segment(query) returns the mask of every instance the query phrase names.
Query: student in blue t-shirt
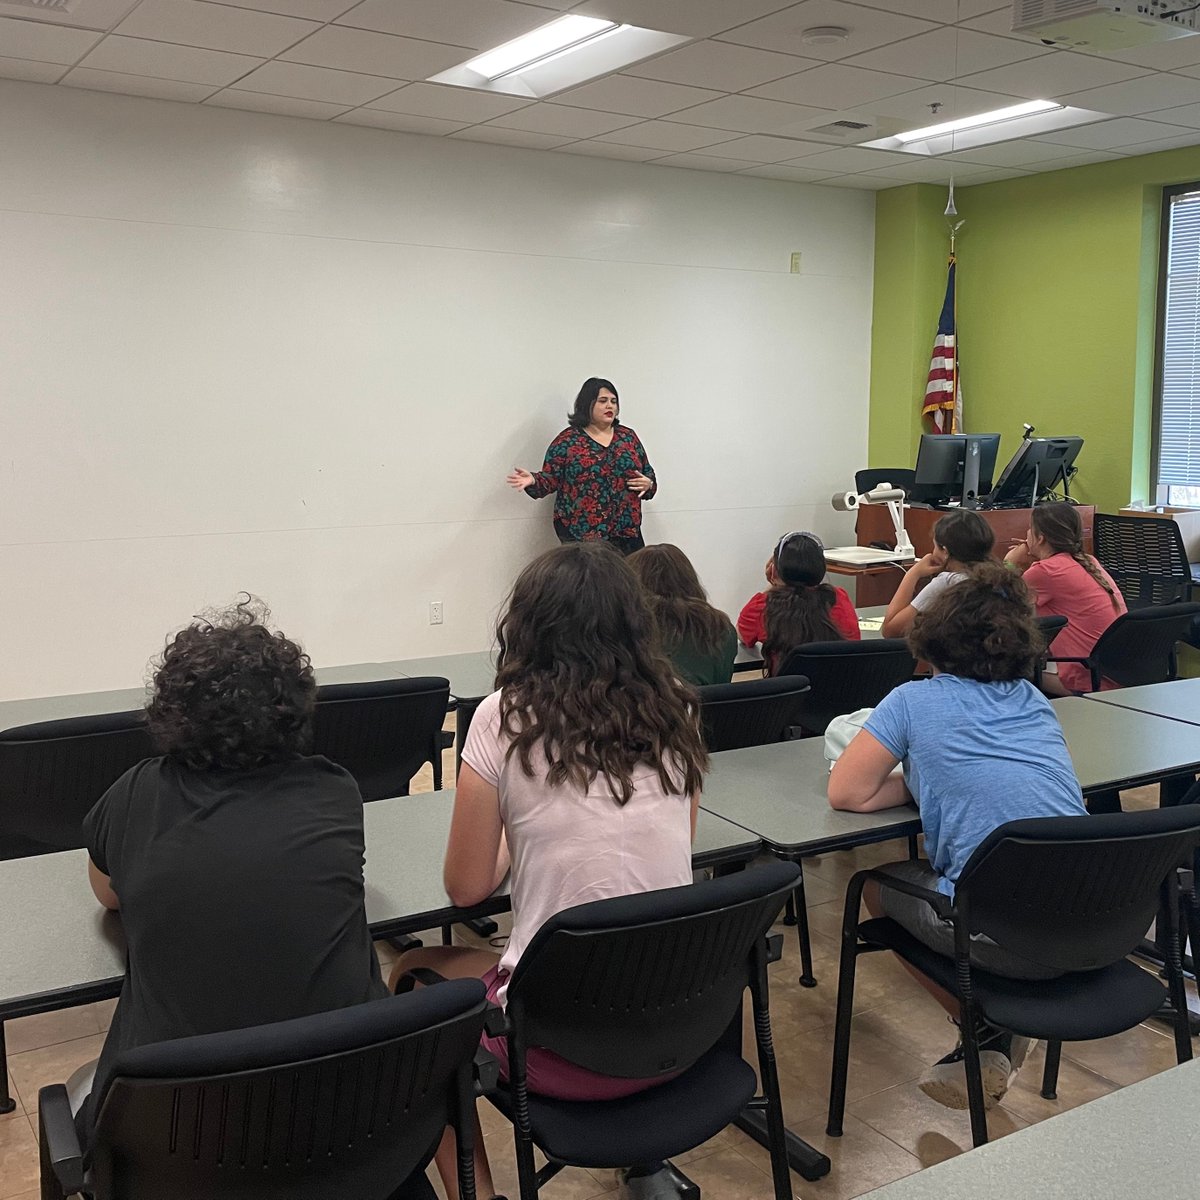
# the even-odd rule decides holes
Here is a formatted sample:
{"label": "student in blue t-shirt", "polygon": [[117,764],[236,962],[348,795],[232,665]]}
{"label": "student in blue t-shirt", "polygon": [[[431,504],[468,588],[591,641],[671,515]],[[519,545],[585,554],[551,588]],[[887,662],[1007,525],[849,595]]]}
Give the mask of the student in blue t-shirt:
{"label": "student in blue t-shirt", "polygon": [[[880,868],[893,875],[953,897],[955,880],[978,845],[1000,824],[1025,817],[1087,815],[1060,725],[1048,701],[1030,682],[1043,645],[1027,587],[999,564],[984,563],[917,617],[907,639],[914,655],[934,667],[933,678],[901,685],[882,701],[833,767],[827,792],[833,809],[866,812],[918,801],[929,861],[905,861]],[[889,916],[934,950],[953,956],[953,927],[927,903],[869,882],[863,896],[872,914]],[[981,1063],[989,1108],[1004,1094],[1030,1043],[989,1027],[980,1033]],[[973,937],[972,958],[985,971],[1017,979],[1049,979],[1059,973],[1011,953],[984,936]],[[958,1048],[933,1067],[919,1085],[926,1094],[953,1108],[967,1107],[961,1040]],[[957,1001],[921,975],[912,973],[955,1019],[960,1014]],[[891,774],[898,761],[904,764],[903,777]]]}

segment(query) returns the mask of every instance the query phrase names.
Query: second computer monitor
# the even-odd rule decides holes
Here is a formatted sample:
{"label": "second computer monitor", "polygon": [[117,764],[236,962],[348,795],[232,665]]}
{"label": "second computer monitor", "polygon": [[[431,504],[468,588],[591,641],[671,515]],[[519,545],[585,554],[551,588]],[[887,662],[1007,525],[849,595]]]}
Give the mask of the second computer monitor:
{"label": "second computer monitor", "polygon": [[971,508],[991,491],[1000,440],[1000,434],[922,434],[916,463],[915,478],[911,493],[911,500],[935,504],[957,501]]}

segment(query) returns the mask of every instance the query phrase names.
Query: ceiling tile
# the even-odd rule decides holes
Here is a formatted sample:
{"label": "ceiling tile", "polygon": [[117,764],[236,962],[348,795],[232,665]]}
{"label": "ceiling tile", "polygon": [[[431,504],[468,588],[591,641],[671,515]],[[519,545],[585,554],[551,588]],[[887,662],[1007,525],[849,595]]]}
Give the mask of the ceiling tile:
{"label": "ceiling tile", "polygon": [[910,182],[948,183],[952,175],[957,183],[968,183],[973,176],[985,174],[988,167],[949,161],[945,158],[933,158],[909,155],[910,161],[887,167],[873,169],[872,174],[901,181]]}
{"label": "ceiling tile", "polygon": [[373,102],[371,108],[468,124],[482,122],[526,106],[531,102],[510,96],[473,91],[457,87],[420,82],[407,85]]}
{"label": "ceiling tile", "polygon": [[555,101],[562,104],[644,117],[658,117],[720,97],[721,93],[716,91],[633,77],[621,74],[595,81],[556,96]]}
{"label": "ceiling tile", "polygon": [[808,169],[826,169],[832,174],[858,172],[877,172],[903,162],[903,158],[894,153],[857,147],[840,147],[817,154],[805,156],[796,163]]}
{"label": "ceiling tile", "polygon": [[364,0],[338,19],[337,24],[484,50],[502,44],[555,19],[554,12],[506,0],[405,0]]}
{"label": "ceiling tile", "polygon": [[17,59],[29,59],[47,63],[73,64],[83,57],[100,39],[101,34],[91,31],[66,28],[29,21],[0,17],[0,56]]}
{"label": "ceiling tile", "polygon": [[[914,17],[951,24],[958,20],[966,20],[999,7],[994,0],[904,0],[903,7],[905,13]],[[897,7],[895,0],[855,0],[862,6],[892,11]]]}
{"label": "ceiling tile", "polygon": [[715,156],[733,158],[764,164],[771,164],[797,158],[806,153],[818,153],[830,149],[827,145],[811,142],[807,143],[793,139],[779,138],[762,135],[750,135],[721,143],[710,152]]}
{"label": "ceiling tile", "polygon": [[742,164],[734,160],[717,158],[700,154],[684,153],[662,157],[655,160],[655,166],[668,166],[707,171],[733,174],[741,170]]}
{"label": "ceiling tile", "polygon": [[1200,130],[1182,132],[1177,136],[1146,143],[1133,144],[1116,148],[1122,155],[1133,156],[1193,146],[1200,145]]}
{"label": "ceiling tile", "polygon": [[214,91],[213,85],[182,82],[137,75],[117,73],[81,68],[74,68],[60,82],[67,86],[145,97],[194,102],[201,101]]}
{"label": "ceiling tile", "polygon": [[1032,167],[1044,162],[1052,162],[1083,153],[1082,149],[1033,140],[1015,140],[1008,142],[968,149],[948,157],[967,163],[1006,167]]}
{"label": "ceiling tile", "polygon": [[754,89],[749,94],[754,96],[836,110],[861,108],[886,97],[913,90],[916,80],[899,75],[882,73],[840,64],[826,64]]}
{"label": "ceiling tile", "polygon": [[1158,111],[1154,115],[1156,120],[1173,125],[1185,126],[1191,128],[1200,128],[1200,103],[1194,103]]}
{"label": "ceiling tile", "polygon": [[[933,84],[902,95],[888,98],[875,104],[872,110],[878,115],[909,121],[922,126],[934,121],[944,121],[994,110],[1001,107],[1022,102],[1026,97],[999,94],[965,87],[957,84]],[[939,105],[935,114],[931,108],[933,104]]]}
{"label": "ceiling tile", "polygon": [[848,60],[851,65],[938,81],[1002,66],[1017,61],[1050,53],[1047,47],[1009,38],[1002,38],[970,30],[944,27],[921,35],[874,49]]}
{"label": "ceiling tile", "polygon": [[187,82],[226,86],[263,63],[262,58],[116,35],[109,35],[81,61],[81,67]]}
{"label": "ceiling tile", "polygon": [[466,123],[415,115],[389,112],[371,108],[356,108],[335,119],[335,123],[350,124],[429,135],[445,135],[466,127]]}
{"label": "ceiling tile", "polygon": [[[838,0],[804,0],[785,10],[741,26],[721,36],[722,40],[825,60],[841,59],[905,37],[915,36],[936,28],[931,23],[884,10],[868,9]],[[802,31],[815,26],[843,26],[851,32],[846,41],[830,46],[806,46],[802,40]]]}
{"label": "ceiling tile", "polygon": [[39,62],[34,60],[0,57],[0,78],[45,83],[56,83],[68,69],[67,65]]}
{"label": "ceiling tile", "polygon": [[401,79],[420,80],[462,62],[467,55],[464,49],[380,33],[330,25],[323,28],[280,56],[285,60]]}
{"label": "ceiling tile", "polygon": [[1188,36],[1144,46],[1110,52],[1107,56],[1138,65],[1159,70],[1179,70],[1200,64],[1200,36]]}
{"label": "ceiling tile", "polygon": [[218,0],[223,4],[323,22],[332,20],[353,7],[357,0]]}
{"label": "ceiling tile", "polygon": [[347,111],[347,106],[299,98],[277,96],[234,89],[226,89],[209,98],[205,103],[213,106],[322,120],[327,120]]}
{"label": "ceiling tile", "polygon": [[805,68],[819,65],[817,60],[776,53],[761,49],[712,40],[702,40],[690,44],[649,61],[625,69],[626,74],[670,82],[714,88],[728,92],[738,92],[799,71]]}
{"label": "ceiling tile", "polygon": [[643,27],[695,37],[708,37],[786,6],[786,0],[716,0],[589,0],[572,10],[579,13],[598,16]]}
{"label": "ceiling tile", "polygon": [[769,133],[802,135],[805,130],[827,114],[828,110],[739,95],[735,95],[712,101],[674,114],[674,119],[680,122],[745,133]]}
{"label": "ceiling tile", "polygon": [[1005,6],[993,6],[989,12],[969,19],[964,16],[962,24],[966,27],[1002,36],[1011,36],[1038,45],[1042,44],[1036,38],[1023,34],[1014,34],[1012,27],[1012,3]]}
{"label": "ceiling tile", "polygon": [[272,57],[318,28],[314,22],[194,0],[144,0],[117,27],[116,32],[123,35],[143,37],[161,41],[266,57]]}
{"label": "ceiling tile", "polygon": [[825,171],[778,163],[751,167],[739,173],[756,177],[795,182],[812,182],[829,178],[829,173]]}
{"label": "ceiling tile", "polygon": [[451,138],[538,149],[554,149],[574,139],[527,131],[507,129],[488,125],[477,125],[451,135]]}
{"label": "ceiling tile", "polygon": [[969,182],[969,186],[973,187],[981,184],[1002,181],[1010,179],[1025,177],[1033,173],[1027,169],[1009,168],[990,168],[979,174],[972,176]]}
{"label": "ceiling tile", "polygon": [[281,61],[268,62],[238,82],[237,89],[325,102],[340,105],[361,105],[394,90],[394,81],[387,78]]}
{"label": "ceiling tile", "polygon": [[0,11],[6,16],[11,15],[17,19],[98,32],[106,32],[112,29],[140,0],[90,0],[85,4],[71,2],[57,8],[45,6],[44,0],[0,0]]}
{"label": "ceiling tile", "polygon": [[963,80],[967,86],[1032,98],[1055,99],[1081,90],[1120,82],[1146,72],[1142,68],[1094,56],[1064,51],[1053,52],[991,70],[965,76]]}
{"label": "ceiling tile", "polygon": [[595,157],[637,162],[643,162],[661,157],[662,151],[652,148],[629,146],[592,140],[575,142],[560,148],[559,152]]}
{"label": "ceiling tile", "polygon": [[1098,150],[1094,151],[1084,151],[1054,160],[1048,160],[1036,163],[1027,164],[1026,169],[1038,173],[1055,170],[1062,170],[1080,166],[1119,160],[1122,156],[1118,154]]}
{"label": "ceiling tile", "polygon": [[1076,127],[1045,135],[1035,140],[1071,147],[1084,148],[1109,149],[1153,140],[1179,136],[1181,131],[1176,127],[1158,122],[1131,118],[1118,118],[1091,125]]}
{"label": "ceiling tile", "polygon": [[903,182],[892,178],[864,173],[862,174],[844,175],[823,179],[817,186],[824,186],[849,188],[860,190],[879,190],[903,186]]}
{"label": "ceiling tile", "polygon": [[636,123],[637,119],[627,115],[615,115],[588,109],[574,108],[548,103],[540,103],[497,117],[489,124],[500,127],[579,138],[588,138]]}
{"label": "ceiling tile", "polygon": [[1073,93],[1069,97],[1070,103],[1076,106],[1117,115],[1132,116],[1200,102],[1200,80],[1160,73],[1116,84]]}
{"label": "ceiling tile", "polygon": [[657,149],[663,152],[684,152],[707,147],[732,138],[729,133],[662,121],[647,121],[609,134],[601,135],[598,140]]}

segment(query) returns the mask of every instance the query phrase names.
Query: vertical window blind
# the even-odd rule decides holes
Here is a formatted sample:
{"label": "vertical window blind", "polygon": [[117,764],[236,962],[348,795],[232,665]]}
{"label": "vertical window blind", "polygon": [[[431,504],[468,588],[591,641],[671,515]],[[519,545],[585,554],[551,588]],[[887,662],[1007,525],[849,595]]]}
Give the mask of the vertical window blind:
{"label": "vertical window blind", "polygon": [[1167,212],[1163,306],[1160,316],[1161,352],[1161,388],[1159,406],[1157,481],[1160,488],[1189,489],[1200,487],[1200,186],[1170,196]]}

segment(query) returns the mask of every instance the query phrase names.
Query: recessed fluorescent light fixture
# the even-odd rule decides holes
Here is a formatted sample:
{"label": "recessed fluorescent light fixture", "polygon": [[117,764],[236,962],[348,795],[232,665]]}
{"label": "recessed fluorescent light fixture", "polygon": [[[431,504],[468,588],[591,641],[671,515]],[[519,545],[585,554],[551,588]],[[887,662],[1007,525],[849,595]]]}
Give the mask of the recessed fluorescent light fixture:
{"label": "recessed fluorescent light fixture", "polygon": [[870,148],[900,151],[911,154],[934,156],[1032,136],[1106,119],[1106,114],[1071,107],[1047,100],[1033,100],[907,131],[861,144]]}
{"label": "recessed fluorescent light fixture", "polygon": [[430,78],[431,82],[539,99],[609,73],[689,41],[687,37],[622,24],[604,19],[568,14]]}

